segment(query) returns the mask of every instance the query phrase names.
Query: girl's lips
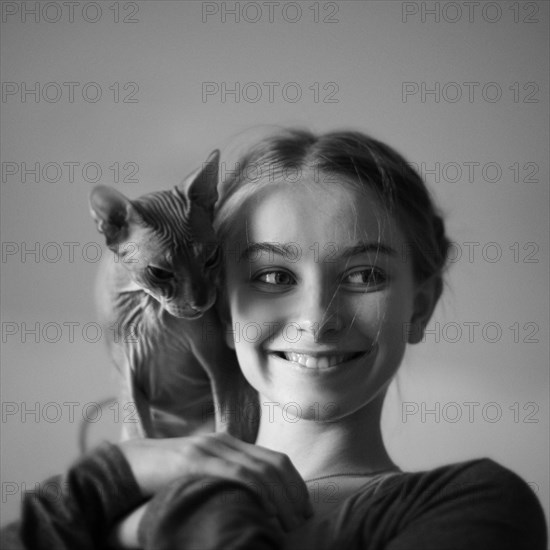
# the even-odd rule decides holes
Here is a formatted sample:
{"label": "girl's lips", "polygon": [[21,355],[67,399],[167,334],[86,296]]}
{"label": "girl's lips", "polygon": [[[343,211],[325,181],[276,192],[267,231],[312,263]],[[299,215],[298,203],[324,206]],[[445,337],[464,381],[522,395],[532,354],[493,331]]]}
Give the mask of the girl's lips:
{"label": "girl's lips", "polygon": [[269,352],[280,358],[298,365],[303,368],[315,370],[320,370],[329,369],[369,354],[373,350],[371,350],[336,354],[332,353],[321,354],[319,353],[312,354],[286,351],[288,352]]}

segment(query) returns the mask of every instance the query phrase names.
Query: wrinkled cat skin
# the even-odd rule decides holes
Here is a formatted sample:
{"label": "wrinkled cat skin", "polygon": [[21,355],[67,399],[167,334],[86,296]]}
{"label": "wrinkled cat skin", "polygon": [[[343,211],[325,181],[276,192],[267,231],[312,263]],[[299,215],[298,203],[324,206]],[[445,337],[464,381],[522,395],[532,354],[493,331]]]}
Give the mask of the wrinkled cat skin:
{"label": "wrinkled cat skin", "polygon": [[131,201],[113,188],[98,185],[91,193],[90,202],[92,216],[112,253],[104,256],[97,281],[96,300],[101,322],[105,325],[110,353],[122,378],[123,437],[174,437],[215,430],[228,432],[249,443],[255,440],[257,425],[255,414],[256,395],[242,375],[234,352],[225,344],[223,327],[214,307],[221,265],[221,254],[212,225],[213,211],[217,196],[219,153],[215,150],[205,164],[172,190],[152,193]]}

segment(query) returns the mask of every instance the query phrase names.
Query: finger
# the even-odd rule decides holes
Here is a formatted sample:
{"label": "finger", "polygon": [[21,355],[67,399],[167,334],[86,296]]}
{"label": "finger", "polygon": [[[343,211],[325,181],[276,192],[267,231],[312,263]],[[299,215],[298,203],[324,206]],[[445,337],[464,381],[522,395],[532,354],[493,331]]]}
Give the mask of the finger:
{"label": "finger", "polygon": [[309,495],[302,479],[286,455],[265,449],[258,453],[255,446],[245,444],[232,446],[230,442],[217,438],[207,439],[204,443],[203,452],[210,453],[212,457],[224,457],[218,467],[226,470],[226,474],[246,483],[266,500],[270,502],[275,506],[276,514],[284,528],[288,530],[297,527],[311,515],[310,509]]}
{"label": "finger", "polygon": [[275,517],[279,516],[278,510],[272,499],[268,498],[267,492],[263,489],[259,480],[254,471],[247,467],[232,461],[225,457],[203,454],[200,461],[200,465],[195,470],[196,475],[219,477],[236,482],[245,486],[260,496],[265,505],[268,515]]}
{"label": "finger", "polygon": [[222,434],[210,434],[209,437],[224,443],[229,447],[235,450],[251,456],[262,462],[266,462],[272,465],[283,476],[279,475],[281,483],[292,484],[292,488],[294,499],[299,505],[303,505],[303,511],[308,518],[313,512],[309,497],[309,493],[306,485],[299,473],[288,457],[288,456],[254,444],[250,444],[233,437],[228,434],[224,433]]}
{"label": "finger", "polygon": [[141,546],[138,540],[138,528],[142,517],[146,510],[148,503],[145,503],[124,518],[114,527],[109,540],[110,547],[122,549],[139,549]]}
{"label": "finger", "polygon": [[175,440],[162,440],[168,445],[173,445],[172,449],[179,448],[185,459],[186,473],[207,474],[224,477],[247,484],[260,495],[265,503],[271,505],[270,512],[276,515],[285,529],[293,529],[312,514],[308,493],[305,484],[286,455],[240,441],[227,434],[203,434]]}

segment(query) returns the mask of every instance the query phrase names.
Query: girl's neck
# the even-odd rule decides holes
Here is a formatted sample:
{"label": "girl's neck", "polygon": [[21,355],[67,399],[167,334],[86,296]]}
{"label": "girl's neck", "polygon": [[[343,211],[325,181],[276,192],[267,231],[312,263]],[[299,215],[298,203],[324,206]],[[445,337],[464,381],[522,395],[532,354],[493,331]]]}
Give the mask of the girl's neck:
{"label": "girl's neck", "polygon": [[384,398],[383,393],[366,406],[345,418],[329,422],[290,418],[288,412],[272,404],[268,406],[269,400],[261,395],[262,413],[256,444],[288,455],[293,464],[304,479],[331,474],[352,473],[366,473],[397,468],[387,453],[384,445],[380,427],[381,411]]}

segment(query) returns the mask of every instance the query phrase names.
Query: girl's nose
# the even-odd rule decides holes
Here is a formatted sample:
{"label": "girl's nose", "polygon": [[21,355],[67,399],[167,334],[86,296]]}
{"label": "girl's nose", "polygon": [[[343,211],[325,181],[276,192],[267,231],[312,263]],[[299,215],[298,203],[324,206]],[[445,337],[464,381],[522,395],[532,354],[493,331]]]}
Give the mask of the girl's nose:
{"label": "girl's nose", "polygon": [[301,332],[312,334],[315,342],[322,341],[327,341],[332,337],[338,336],[344,327],[344,320],[341,309],[338,306],[338,296],[337,289],[326,289],[311,287],[304,291],[303,295],[298,302],[298,318],[297,323]]}

